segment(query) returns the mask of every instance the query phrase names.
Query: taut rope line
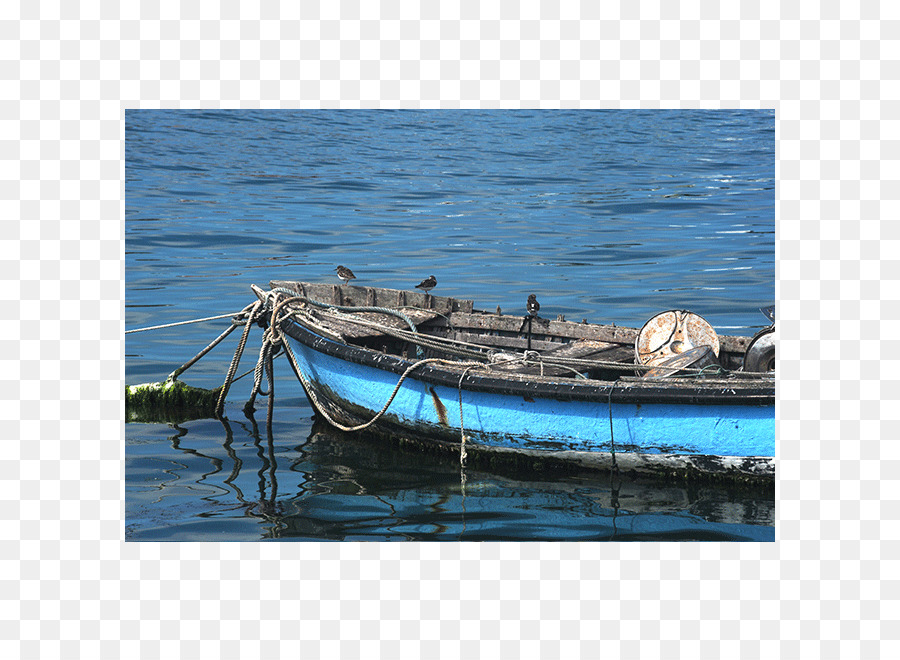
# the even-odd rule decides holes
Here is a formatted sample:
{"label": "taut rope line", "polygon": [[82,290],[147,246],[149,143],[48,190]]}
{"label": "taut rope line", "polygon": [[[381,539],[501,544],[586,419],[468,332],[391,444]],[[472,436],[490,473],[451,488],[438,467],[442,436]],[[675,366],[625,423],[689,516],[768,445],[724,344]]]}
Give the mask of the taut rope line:
{"label": "taut rope line", "polygon": [[230,366],[218,400],[215,412],[216,416],[221,418],[227,393],[231,385],[249,335],[249,331],[253,323],[263,306],[261,300],[253,304],[240,341]]}
{"label": "taut rope line", "polygon": [[[174,382],[180,374],[181,374],[210,351],[230,334],[235,329],[244,322],[243,318],[254,305],[252,302],[235,315],[224,315],[233,317],[232,325],[228,328],[202,350],[193,358],[171,373],[167,378],[166,383]],[[223,317],[214,317],[218,319]]]}
{"label": "taut rope line", "polygon": [[215,316],[177,322],[141,328],[126,330],[125,334],[161,329],[184,325],[237,316],[250,307],[249,306],[240,312],[224,314]]}

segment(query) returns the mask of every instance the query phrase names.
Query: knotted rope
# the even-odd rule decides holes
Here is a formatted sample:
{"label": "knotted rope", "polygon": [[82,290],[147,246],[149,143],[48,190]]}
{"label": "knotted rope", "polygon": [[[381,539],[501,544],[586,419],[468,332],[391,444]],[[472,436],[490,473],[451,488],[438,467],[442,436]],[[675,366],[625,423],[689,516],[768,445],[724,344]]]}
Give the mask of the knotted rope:
{"label": "knotted rope", "polygon": [[[388,399],[379,411],[367,422],[353,426],[344,425],[334,419],[325,406],[319,399],[311,382],[305,377],[289,342],[284,340],[281,323],[294,313],[291,309],[282,316],[281,314],[288,304],[301,300],[306,301],[305,297],[293,296],[276,300],[271,313],[269,327],[263,337],[263,347],[260,352],[260,364],[266,355],[271,355],[272,349],[267,349],[266,345],[274,346],[279,345],[283,346],[292,368],[313,406],[332,426],[346,432],[360,431],[370,427],[386,413],[398,394],[403,383],[413,371],[427,364],[442,364],[472,368],[485,366],[480,362],[465,363],[439,358],[428,358],[419,360],[411,365],[403,372]],[[259,389],[255,384],[253,397]],[[257,373],[261,373],[261,366],[257,366]],[[365,308],[366,312],[374,308]],[[260,379],[258,375],[257,385]]]}
{"label": "knotted rope", "polygon": [[251,308],[242,336],[227,373],[216,407],[215,413],[217,417],[221,418],[227,393],[233,381],[234,375],[238,366],[249,335],[249,331],[253,323],[263,308],[263,301],[257,301]]}

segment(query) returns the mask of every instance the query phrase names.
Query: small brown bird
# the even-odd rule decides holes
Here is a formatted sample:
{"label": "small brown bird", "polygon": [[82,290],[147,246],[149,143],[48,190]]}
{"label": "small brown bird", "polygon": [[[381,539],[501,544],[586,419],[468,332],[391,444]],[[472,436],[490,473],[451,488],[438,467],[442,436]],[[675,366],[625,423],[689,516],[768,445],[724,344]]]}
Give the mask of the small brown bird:
{"label": "small brown bird", "polygon": [[351,280],[356,279],[356,277],[353,272],[349,269],[341,265],[338,265],[335,270],[339,278],[346,284]]}
{"label": "small brown bird", "polygon": [[526,307],[527,311],[530,316],[535,317],[540,309],[540,305],[536,298],[536,294],[530,294],[527,300]]}
{"label": "small brown bird", "polygon": [[424,290],[427,293],[436,286],[437,282],[435,277],[432,275],[427,279],[422,281],[420,284],[416,285],[416,288]]}

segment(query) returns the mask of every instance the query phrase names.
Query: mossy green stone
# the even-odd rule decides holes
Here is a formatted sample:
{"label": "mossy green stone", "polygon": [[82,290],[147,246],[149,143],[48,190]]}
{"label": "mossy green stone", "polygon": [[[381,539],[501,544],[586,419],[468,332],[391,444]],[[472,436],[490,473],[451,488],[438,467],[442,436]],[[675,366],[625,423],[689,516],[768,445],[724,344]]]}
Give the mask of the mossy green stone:
{"label": "mossy green stone", "polygon": [[221,386],[212,390],[193,387],[176,380],[163,383],[148,383],[125,387],[126,422],[178,422],[195,419],[214,417],[216,405],[221,392]]}

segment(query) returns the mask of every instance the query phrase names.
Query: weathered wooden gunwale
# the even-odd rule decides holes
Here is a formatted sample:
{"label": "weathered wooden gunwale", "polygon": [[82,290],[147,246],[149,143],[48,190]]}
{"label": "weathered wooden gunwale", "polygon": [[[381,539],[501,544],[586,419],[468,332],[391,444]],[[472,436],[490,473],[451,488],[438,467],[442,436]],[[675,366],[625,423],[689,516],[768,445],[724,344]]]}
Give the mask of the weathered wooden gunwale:
{"label": "weathered wooden gunwale", "polygon": [[384,288],[349,285],[333,285],[290,281],[274,280],[269,283],[272,288],[283,288],[317,301],[342,306],[372,306],[392,308],[415,307],[443,314],[449,314],[455,312],[471,312],[473,308],[473,301],[432,295],[416,291],[408,291]]}
{"label": "weathered wooden gunwale", "polygon": [[[537,317],[532,320],[532,333],[536,336],[544,335],[569,339],[587,339],[633,345],[638,333],[636,329],[611,325],[605,325],[557,321]],[[477,332],[498,331],[520,334],[524,332],[523,316],[500,315],[484,312],[459,312],[452,315],[453,326]],[[436,324],[441,325],[442,321],[437,319]]]}
{"label": "weathered wooden gunwale", "polygon": [[[533,320],[532,325],[533,340],[544,341],[549,337],[567,340],[581,339],[603,341],[632,347],[639,333],[639,329],[608,324],[579,323],[567,321],[555,321],[538,317]],[[470,313],[460,312],[452,314],[450,321],[455,329],[461,333],[467,332],[469,337],[484,337],[483,332],[503,332],[521,336],[524,332],[522,316],[498,315],[487,312],[474,311]],[[718,335],[721,350],[731,353],[743,354],[752,338],[726,335]],[[428,324],[429,328],[448,328],[448,320],[438,316],[433,323]]]}
{"label": "weathered wooden gunwale", "polygon": [[[621,402],[650,403],[658,402],[724,405],[740,402],[750,405],[772,405],[774,401],[774,384],[757,379],[745,378],[732,379],[712,385],[705,379],[642,379],[594,380],[562,375],[538,375],[531,373],[512,373],[491,369],[485,372],[470,370],[463,364],[445,363],[441,364],[429,364],[417,369],[413,378],[426,383],[456,388],[460,385],[470,390],[525,396],[545,397],[562,400],[609,400],[613,403]],[[402,374],[415,362],[411,359],[351,344],[337,344],[321,338],[297,321],[288,319],[282,327],[288,334],[317,351],[350,362]],[[467,372],[461,381],[460,374]]]}
{"label": "weathered wooden gunwale", "polygon": [[[411,319],[423,333],[490,347],[512,350],[525,350],[530,345],[532,350],[556,353],[562,345],[578,340],[608,343],[608,353],[599,348],[591,358],[624,362],[630,361],[639,329],[608,324],[550,320],[537,317],[532,320],[530,342],[526,334],[524,317],[475,310],[473,301],[409,291],[366,286],[322,284],[279,280],[272,280],[269,286],[283,288],[322,303],[353,307],[380,307],[399,309]],[[720,346],[720,362],[729,370],[738,367],[752,337],[718,335]],[[377,329],[323,318],[321,323],[350,340],[372,339],[382,335]],[[408,328],[407,324],[400,318],[376,312],[353,312],[357,316],[398,329]]]}

